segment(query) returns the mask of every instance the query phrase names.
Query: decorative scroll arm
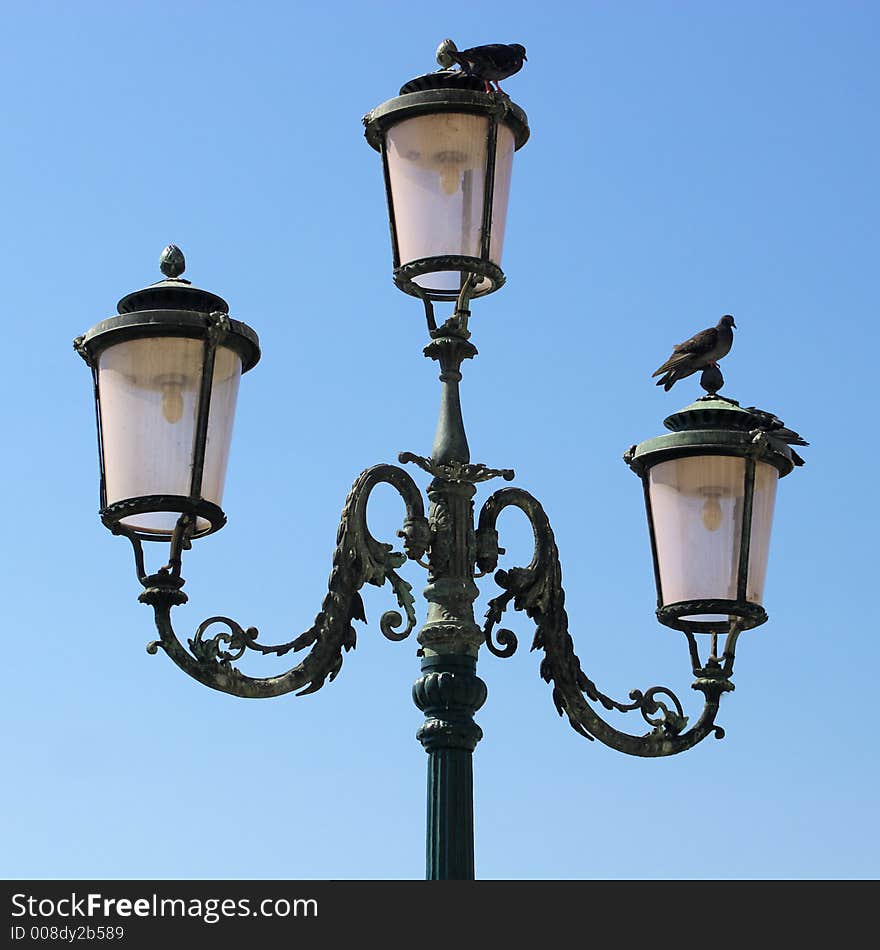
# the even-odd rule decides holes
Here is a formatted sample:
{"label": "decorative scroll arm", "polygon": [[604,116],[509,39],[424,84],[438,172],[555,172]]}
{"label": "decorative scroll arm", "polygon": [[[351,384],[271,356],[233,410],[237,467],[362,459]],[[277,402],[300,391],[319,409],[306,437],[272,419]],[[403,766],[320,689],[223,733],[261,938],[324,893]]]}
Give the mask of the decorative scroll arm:
{"label": "decorative scroll arm", "polygon": [[[411,587],[396,571],[408,558],[419,559],[426,551],[430,536],[422,495],[409,474],[394,465],[377,465],[363,472],[354,483],[342,511],[327,593],[312,626],[290,642],[278,645],[258,644],[256,627],[243,628],[231,618],[216,616],[202,622],[186,650],[173,630],[170,615],[172,607],[187,600],[180,588],[184,582],[175,571],[165,567],[157,574],[143,577],[143,561],[137,540],[133,538],[138,573],[145,588],[138,599],[154,608],[159,639],[148,645],[148,652],[155,653],[160,647],[189,675],[211,688],[246,698],[264,698],[295,692],[300,695],[316,691],[328,680],[332,681],[342,666],[343,652],[354,648],[357,639],[351,622],[367,620],[359,591],[366,582],[378,586],[390,582],[407,623],[402,631],[403,616],[397,611],[387,611],[379,621],[383,634],[394,641],[406,638],[417,623]],[[377,541],[368,530],[366,516],[367,503],[374,486],[383,482],[394,486],[406,504],[404,527],[397,535],[403,539],[404,553],[393,552],[392,545]],[[280,656],[312,647],[310,651],[296,666],[281,675],[259,678],[246,675],[233,665],[247,650]],[[214,625],[223,625],[227,630],[206,639],[205,633]]]}
{"label": "decorative scroll arm", "polygon": [[[519,508],[531,522],[536,547],[529,567],[497,571],[494,578],[504,592],[489,602],[484,631],[488,648],[498,656],[510,656],[516,648],[516,638],[507,630],[497,631],[502,650],[492,643],[493,630],[510,601],[537,624],[532,648],[545,651],[539,670],[542,678],[553,686],[553,701],[560,715],[565,714],[574,730],[588,739],[596,739],[626,754],[651,757],[675,754],[693,746],[711,733],[723,738],[723,729],[714,724],[722,694],[733,689],[731,678],[735,637],[728,639],[723,666],[712,656],[705,666],[700,665],[694,637],[690,634],[691,657],[697,680],[691,685],[705,696],[705,705],[697,722],[686,732],[687,718],[676,695],[666,687],[653,687],[644,692],[634,689],[630,694],[631,703],[620,703],[602,694],[583,671],[569,635],[560,561],[552,528],[540,503],[526,491],[516,488],[504,488],[491,495],[480,512],[477,535],[480,554],[476,565],[483,571],[496,570],[498,554],[496,524],[500,512],[509,506]],[[616,730],[595,711],[587,699],[609,710],[624,712],[638,710],[653,729],[645,735],[633,735]]]}

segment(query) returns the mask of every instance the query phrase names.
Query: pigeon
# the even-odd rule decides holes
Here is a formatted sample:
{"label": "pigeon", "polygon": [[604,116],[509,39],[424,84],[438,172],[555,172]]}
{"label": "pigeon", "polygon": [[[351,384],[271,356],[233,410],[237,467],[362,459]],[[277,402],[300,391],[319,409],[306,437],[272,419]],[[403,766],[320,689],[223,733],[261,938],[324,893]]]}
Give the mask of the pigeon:
{"label": "pigeon", "polygon": [[483,80],[487,92],[492,92],[493,81],[497,91],[503,93],[499,83],[519,71],[527,59],[525,48],[519,44],[490,44],[459,51],[452,39],[444,39],[438,47],[435,58],[442,68],[447,69],[457,64],[465,74]]}
{"label": "pigeon", "polygon": [[[801,435],[788,427],[774,414],[756,407],[745,407],[745,411],[750,414],[755,424],[755,428],[765,432],[772,437],[780,440],[788,445],[809,446],[808,442],[804,440]],[[792,449],[791,452],[792,460],[796,466],[802,466],[804,462],[803,458]]]}
{"label": "pigeon", "polygon": [[732,315],[727,314],[722,316],[717,325],[701,331],[689,339],[674,346],[671,355],[651,376],[662,376],[655,385],[663,385],[665,391],[669,391],[675,382],[707,367],[717,367],[717,362],[729,352],[733,341],[733,329],[736,325]]}

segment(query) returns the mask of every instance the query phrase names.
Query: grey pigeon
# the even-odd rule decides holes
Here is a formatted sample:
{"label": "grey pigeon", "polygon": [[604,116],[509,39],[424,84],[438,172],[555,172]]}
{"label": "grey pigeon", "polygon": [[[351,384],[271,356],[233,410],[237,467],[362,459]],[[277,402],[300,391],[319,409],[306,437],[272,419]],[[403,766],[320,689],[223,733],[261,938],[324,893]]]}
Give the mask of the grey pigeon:
{"label": "grey pigeon", "polygon": [[438,63],[444,70],[457,64],[465,74],[483,80],[487,92],[493,92],[491,82],[495,84],[497,91],[503,93],[499,83],[519,71],[527,59],[525,48],[519,44],[488,44],[459,51],[452,39],[444,39],[438,47],[435,57]]}
{"label": "grey pigeon", "polygon": [[[746,407],[744,411],[750,414],[755,424],[755,428],[765,432],[772,437],[780,440],[788,445],[809,446],[808,442],[803,439],[800,434],[785,425],[778,417],[771,413],[756,407]],[[792,449],[791,453],[794,464],[800,466],[804,464],[804,460]]]}
{"label": "grey pigeon", "polygon": [[717,367],[717,362],[729,352],[733,341],[733,329],[736,325],[732,315],[727,314],[722,316],[717,325],[701,331],[690,338],[674,346],[671,356],[653,373],[651,377],[662,376],[655,385],[663,385],[665,391],[669,391],[675,382],[707,367]]}

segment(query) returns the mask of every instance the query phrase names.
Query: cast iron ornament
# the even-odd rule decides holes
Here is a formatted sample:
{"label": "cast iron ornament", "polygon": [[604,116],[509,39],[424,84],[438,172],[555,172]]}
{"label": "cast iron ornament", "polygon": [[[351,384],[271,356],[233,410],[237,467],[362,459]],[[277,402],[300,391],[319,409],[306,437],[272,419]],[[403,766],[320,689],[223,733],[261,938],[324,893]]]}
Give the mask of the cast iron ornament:
{"label": "cast iron ornament", "polygon": [[[181,570],[182,551],[188,548],[194,517],[183,514],[172,542],[169,563],[154,574],[146,574],[141,540],[122,529],[134,547],[137,575],[144,589],[139,600],[153,607],[159,639],[147,645],[151,654],[162,648],[181,669],[205,685],[244,698],[312,693],[339,674],[345,653],[357,644],[353,621],[367,621],[359,591],[364,584],[391,585],[401,611],[386,611],[379,623],[384,637],[404,640],[417,625],[411,586],[397,571],[409,558],[428,570],[428,617],[418,636],[424,671],[414,688],[413,697],[427,717],[417,736],[429,752],[441,749],[473,750],[481,734],[472,716],[485,700],[485,686],[475,674],[476,653],[482,644],[499,658],[513,655],[518,639],[509,629],[494,630],[510,603],[536,623],[532,648],[544,651],[539,674],[552,686],[553,704],[579,734],[631,755],[650,757],[671,755],[688,749],[711,733],[720,739],[724,732],[715,722],[721,696],[734,688],[731,679],[738,628],[729,634],[719,659],[716,637],[706,663],[700,662],[695,636],[687,633],[696,689],[704,694],[704,710],[691,729],[679,698],[664,685],[632,691],[626,704],[604,695],[581,668],[568,628],[561,568],[553,531],[541,504],[520,488],[499,489],[483,505],[476,526],[472,499],[476,484],[495,477],[512,480],[514,472],[470,463],[458,401],[461,362],[472,355],[461,348],[461,335],[435,335],[425,354],[440,362],[443,387],[440,421],[431,458],[402,452],[400,462],[413,462],[434,476],[427,490],[430,507],[427,518],[420,490],[405,470],[385,463],[366,470],[355,480],[342,512],[327,594],[312,626],[297,638],[278,645],[261,644],[256,627],[244,627],[226,616],[213,616],[202,622],[184,647],[172,628],[171,608],[187,601]],[[503,550],[498,543],[497,518],[508,507],[519,508],[531,522],[536,546],[529,566],[496,571],[495,580],[503,592],[490,601],[484,626],[475,623],[472,606],[478,594],[475,580],[495,570]],[[373,537],[367,526],[367,504],[372,490],[382,482],[396,488],[405,505],[402,553]],[[254,678],[233,665],[248,652],[280,656],[310,649],[301,661],[281,675]],[[621,712],[638,711],[651,728],[646,734],[628,734],[607,723],[590,704]],[[222,631],[208,635],[218,625]]]}
{"label": "cast iron ornament", "polygon": [[[258,631],[253,627],[244,628],[229,617],[216,616],[203,621],[188,644],[191,651],[187,652],[172,629],[170,608],[186,601],[180,569],[180,555],[173,550],[169,564],[154,575],[145,575],[141,542],[135,537],[128,535],[134,547],[138,577],[144,589],[138,600],[153,607],[160,638],[147,646],[152,655],[161,647],[182,670],[209,687],[246,698],[262,698],[294,692],[300,695],[316,691],[328,680],[332,681],[341,669],[344,651],[351,650],[357,642],[352,620],[367,621],[359,590],[367,583],[379,586],[389,582],[408,621],[403,631],[398,631],[404,620],[399,611],[388,611],[381,617],[380,628],[387,639],[404,640],[416,624],[411,585],[396,572],[408,557],[418,559],[424,554],[429,534],[421,494],[407,472],[391,465],[377,465],[363,472],[354,483],[342,512],[327,594],[312,626],[297,638],[277,646],[257,643]],[[401,533],[405,553],[393,552],[392,545],[376,541],[367,528],[366,509],[370,492],[380,483],[391,484],[401,495],[408,511]],[[305,659],[282,675],[263,678],[250,677],[232,665],[248,651],[280,656],[312,647]],[[218,623],[229,630],[205,639],[207,630]]]}
{"label": "cast iron ornament", "polygon": [[165,276],[172,279],[179,278],[181,274],[185,271],[185,258],[183,252],[175,244],[170,244],[164,250],[160,258],[160,269]]}

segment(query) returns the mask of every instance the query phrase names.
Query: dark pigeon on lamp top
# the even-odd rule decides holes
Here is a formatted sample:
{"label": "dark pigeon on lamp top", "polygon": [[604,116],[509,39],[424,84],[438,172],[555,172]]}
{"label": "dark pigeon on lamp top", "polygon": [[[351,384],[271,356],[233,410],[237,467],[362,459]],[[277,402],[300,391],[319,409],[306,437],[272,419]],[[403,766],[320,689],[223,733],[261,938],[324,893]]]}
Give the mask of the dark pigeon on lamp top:
{"label": "dark pigeon on lamp top", "polygon": [[701,331],[690,338],[674,346],[672,354],[651,376],[662,376],[655,385],[662,385],[665,391],[669,391],[676,382],[708,367],[717,367],[717,362],[729,353],[733,340],[733,329],[736,325],[732,315],[727,314],[722,316],[717,325]]}
{"label": "dark pigeon on lamp top", "polygon": [[495,84],[497,91],[503,93],[499,82],[519,72],[527,58],[525,48],[519,44],[491,44],[474,47],[459,51],[452,39],[444,39],[438,47],[436,57],[438,64],[446,70],[457,64],[465,74],[484,81],[486,92],[493,92],[491,83]]}
{"label": "dark pigeon on lamp top", "polygon": [[[785,425],[782,420],[772,413],[753,406],[747,407],[743,410],[750,414],[757,429],[765,432],[772,437],[780,440],[788,445],[808,446],[809,444],[801,435]],[[805,460],[791,448],[792,461],[797,466],[802,466]]]}

